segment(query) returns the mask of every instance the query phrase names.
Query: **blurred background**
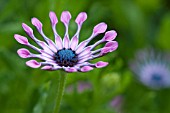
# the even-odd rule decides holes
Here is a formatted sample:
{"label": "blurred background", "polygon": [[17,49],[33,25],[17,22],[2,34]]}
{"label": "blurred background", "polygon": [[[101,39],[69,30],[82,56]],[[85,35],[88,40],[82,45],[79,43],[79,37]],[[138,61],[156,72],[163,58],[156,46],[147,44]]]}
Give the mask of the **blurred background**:
{"label": "blurred background", "polygon": [[[95,69],[92,71],[85,73],[73,73],[68,75],[65,94],[63,100],[61,108],[61,113],[170,113],[170,89],[166,88],[166,89],[155,90],[144,85],[136,79],[134,74],[129,67],[129,61],[134,59],[135,53],[139,50],[146,48],[152,48],[167,52],[170,51],[170,0],[86,0],[0,0],[0,82],[0,113],[51,113],[53,106],[58,84],[58,71],[50,72],[37,69],[32,69],[26,66],[25,63],[28,59],[22,59],[16,54],[17,49],[25,47],[14,40],[14,34],[19,34],[27,36],[21,26],[23,22],[34,28],[30,21],[32,17],[37,17],[43,24],[43,29],[45,33],[49,38],[54,39],[53,36],[48,15],[49,15],[49,11],[54,11],[60,19],[61,12],[67,10],[71,12],[72,18],[69,28],[70,37],[73,36],[76,30],[76,25],[74,21],[79,12],[85,11],[88,15],[88,19],[83,25],[81,32],[80,39],[81,41],[89,37],[92,31],[94,26],[100,22],[106,22],[108,26],[108,30],[114,29],[119,33],[116,39],[119,43],[119,47],[116,51],[96,60],[96,61],[103,60],[111,64],[102,69]],[[60,21],[57,25],[57,29],[60,35],[64,36],[64,27]],[[93,40],[94,42],[102,38],[103,35],[98,37]],[[35,31],[36,36],[41,39],[40,35]]]}

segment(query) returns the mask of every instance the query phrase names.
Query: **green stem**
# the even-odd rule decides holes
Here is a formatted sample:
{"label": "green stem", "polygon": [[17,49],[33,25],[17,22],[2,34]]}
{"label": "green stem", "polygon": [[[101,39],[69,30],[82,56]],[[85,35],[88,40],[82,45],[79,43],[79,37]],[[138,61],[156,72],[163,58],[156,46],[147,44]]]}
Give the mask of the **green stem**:
{"label": "green stem", "polygon": [[54,112],[52,113],[59,113],[61,103],[65,88],[66,79],[67,77],[66,72],[61,72],[59,76],[60,76],[59,79],[59,84],[56,98],[56,102],[54,108]]}

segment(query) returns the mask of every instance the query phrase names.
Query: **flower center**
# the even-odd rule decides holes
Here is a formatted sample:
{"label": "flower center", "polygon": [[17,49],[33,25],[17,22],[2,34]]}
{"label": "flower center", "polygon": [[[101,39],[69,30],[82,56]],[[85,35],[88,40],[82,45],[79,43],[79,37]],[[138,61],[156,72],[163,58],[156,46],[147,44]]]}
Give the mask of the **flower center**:
{"label": "flower center", "polygon": [[161,75],[159,74],[153,74],[152,76],[152,80],[156,82],[160,82],[162,79]]}
{"label": "flower center", "polygon": [[59,66],[72,67],[77,63],[78,59],[77,54],[76,56],[75,52],[70,49],[67,49],[63,48],[65,49],[60,50],[55,54],[54,58],[56,61],[56,62]]}

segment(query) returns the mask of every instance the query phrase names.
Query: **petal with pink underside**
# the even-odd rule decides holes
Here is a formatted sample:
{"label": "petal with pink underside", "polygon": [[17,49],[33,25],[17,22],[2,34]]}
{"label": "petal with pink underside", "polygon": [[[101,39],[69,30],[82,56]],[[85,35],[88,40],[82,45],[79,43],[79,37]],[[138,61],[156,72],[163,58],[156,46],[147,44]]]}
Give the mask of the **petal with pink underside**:
{"label": "petal with pink underside", "polygon": [[28,45],[28,39],[26,37],[16,34],[15,33],[14,38],[21,44]]}
{"label": "petal with pink underside", "polygon": [[42,23],[36,18],[32,18],[31,21],[34,26],[39,30],[37,31],[41,31],[42,29]]}
{"label": "petal with pink underside", "polygon": [[49,53],[51,55],[55,54],[50,50],[48,46],[45,42],[41,41],[40,44],[42,48],[43,48],[45,52]]}
{"label": "petal with pink underside", "polygon": [[112,47],[113,48],[118,47],[118,42],[116,41],[109,41],[111,42],[107,42],[104,47]]}
{"label": "petal with pink underside", "polygon": [[95,65],[97,68],[101,68],[107,66],[108,64],[108,62],[106,62],[100,61],[95,64]]}
{"label": "petal with pink underside", "polygon": [[57,65],[53,65],[55,66],[51,69],[53,70],[57,70],[62,69],[62,67]]}
{"label": "petal with pink underside", "polygon": [[63,47],[67,49],[69,48],[69,45],[70,41],[68,37],[69,36],[65,36],[63,40]]}
{"label": "petal with pink underside", "polygon": [[92,54],[90,53],[92,52],[89,53],[85,55],[80,57],[81,56],[78,57],[79,61],[80,61],[87,58],[89,59],[89,56],[90,58]]}
{"label": "petal with pink underside", "polygon": [[101,54],[106,54],[106,53],[115,51],[117,49],[118,45],[111,47],[106,47],[102,48],[100,55]]}
{"label": "petal with pink underside", "polygon": [[81,12],[81,14],[80,12],[75,21],[78,25],[82,25],[82,24],[87,18],[87,14],[85,12]]}
{"label": "petal with pink underside", "polygon": [[88,56],[86,57],[85,57],[79,60],[78,63],[82,63],[90,59],[89,58]]}
{"label": "petal with pink underside", "polygon": [[22,48],[17,51],[18,55],[22,58],[26,58],[30,57],[31,54],[30,51],[24,48]]}
{"label": "petal with pink underside", "polygon": [[58,22],[58,21],[57,17],[55,13],[51,11],[49,14],[49,15],[51,22],[52,26],[55,26]]}
{"label": "petal with pink underside", "polygon": [[77,69],[75,67],[71,67],[69,68],[65,68],[65,71],[70,72],[77,72]]}
{"label": "petal with pink underside", "polygon": [[33,31],[29,26],[24,23],[22,23],[22,26],[25,32],[31,37],[32,37],[33,33]]}
{"label": "petal with pink underside", "polygon": [[93,32],[95,35],[102,33],[104,33],[105,32],[107,28],[107,24],[106,24],[103,22],[98,24],[94,27]]}
{"label": "petal with pink underside", "polygon": [[41,54],[39,55],[33,55],[36,57],[42,60],[50,62],[53,62],[54,60]]}
{"label": "petal with pink underside", "polygon": [[57,48],[58,50],[59,48],[59,50],[63,48],[62,41],[62,40],[60,36],[56,36],[55,41]]}
{"label": "petal with pink underside", "polygon": [[43,50],[40,50],[41,54],[44,56],[52,59],[53,58],[52,55],[49,54]]}
{"label": "petal with pink underside", "polygon": [[104,37],[103,38],[104,41],[111,41],[115,39],[117,35],[116,31],[112,30],[107,32],[106,32]]}
{"label": "petal with pink underside", "polygon": [[64,24],[68,24],[71,18],[71,15],[69,11],[63,11],[61,15],[60,21],[61,20]]}
{"label": "petal with pink underside", "polygon": [[26,62],[26,65],[33,68],[39,68],[41,65],[41,63],[40,63],[35,60],[30,60]]}
{"label": "petal with pink underside", "polygon": [[74,36],[71,40],[70,44],[70,48],[73,50],[75,50],[78,44],[78,37],[76,36]]}
{"label": "petal with pink underside", "polygon": [[76,52],[78,55],[81,51],[82,53],[82,51],[88,42],[89,41],[84,41],[79,44],[77,50],[76,48]]}
{"label": "petal with pink underside", "polygon": [[102,49],[100,54],[105,54],[113,51],[112,50],[112,49],[108,47],[106,47]]}
{"label": "petal with pink underside", "polygon": [[47,42],[48,42],[50,48],[55,52],[57,52],[57,48],[55,44],[52,40],[48,40]]}
{"label": "petal with pink underside", "polygon": [[82,51],[83,52],[79,54],[78,57],[81,57],[90,53],[91,47],[87,47]]}
{"label": "petal with pink underside", "polygon": [[87,72],[93,70],[93,68],[89,66],[85,66],[80,69],[82,72]]}
{"label": "petal with pink underside", "polygon": [[50,70],[54,67],[50,66],[44,66],[40,69],[45,70]]}

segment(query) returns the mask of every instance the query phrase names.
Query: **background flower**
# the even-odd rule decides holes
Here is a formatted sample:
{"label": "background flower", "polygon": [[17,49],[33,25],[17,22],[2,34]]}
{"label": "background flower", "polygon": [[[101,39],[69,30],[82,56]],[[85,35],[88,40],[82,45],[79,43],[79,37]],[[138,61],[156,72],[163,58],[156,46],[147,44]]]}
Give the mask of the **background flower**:
{"label": "background flower", "polygon": [[145,50],[138,52],[138,54],[136,56],[136,60],[132,61],[134,62],[130,64],[131,66],[131,68],[136,75],[139,80],[144,84],[149,87],[154,88],[152,89],[157,89],[170,87],[170,62],[169,58],[165,55],[160,53],[157,53],[152,50]]}

